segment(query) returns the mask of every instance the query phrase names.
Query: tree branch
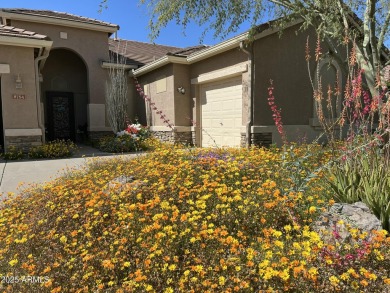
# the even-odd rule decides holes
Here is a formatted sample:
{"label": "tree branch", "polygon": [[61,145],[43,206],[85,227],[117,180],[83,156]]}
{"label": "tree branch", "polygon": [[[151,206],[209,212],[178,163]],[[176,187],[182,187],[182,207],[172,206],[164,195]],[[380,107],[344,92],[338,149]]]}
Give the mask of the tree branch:
{"label": "tree branch", "polygon": [[337,3],[340,13],[343,19],[343,23],[345,28],[348,32],[349,29],[349,26],[347,18],[346,13],[343,6],[345,5],[342,0],[338,0]]}
{"label": "tree branch", "polygon": [[376,30],[376,29],[375,8],[377,0],[368,0],[370,3],[370,12],[369,19],[370,23],[369,27],[370,31],[370,44],[372,55],[374,68],[373,68],[375,72],[373,73],[375,74],[379,67],[379,53],[377,49],[377,39],[375,34]]}
{"label": "tree branch", "polygon": [[384,24],[382,26],[380,34],[378,40],[377,49],[379,52],[381,51],[383,46],[384,40],[386,33],[388,30],[390,22],[390,10],[389,10],[386,16],[386,18]]}
{"label": "tree branch", "polygon": [[275,0],[269,0],[270,2],[280,6],[282,6],[289,9],[293,9],[294,8],[293,3],[292,5],[290,1],[279,0],[281,1]]}
{"label": "tree branch", "polygon": [[369,52],[370,34],[370,30],[369,26],[370,22],[371,6],[371,0],[366,0],[366,8],[364,13],[363,28],[364,39],[363,42],[363,49],[364,55],[367,60],[371,60],[371,52]]}

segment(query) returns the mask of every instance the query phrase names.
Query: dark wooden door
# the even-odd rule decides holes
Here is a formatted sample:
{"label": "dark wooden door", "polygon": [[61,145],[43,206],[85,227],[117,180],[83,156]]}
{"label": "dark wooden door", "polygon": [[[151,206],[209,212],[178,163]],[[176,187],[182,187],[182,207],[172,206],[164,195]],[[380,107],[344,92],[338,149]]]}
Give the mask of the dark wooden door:
{"label": "dark wooden door", "polygon": [[74,100],[73,93],[67,92],[46,92],[46,96],[47,118],[47,131],[48,129],[47,139],[50,140],[62,139],[75,141],[75,132],[74,109]]}

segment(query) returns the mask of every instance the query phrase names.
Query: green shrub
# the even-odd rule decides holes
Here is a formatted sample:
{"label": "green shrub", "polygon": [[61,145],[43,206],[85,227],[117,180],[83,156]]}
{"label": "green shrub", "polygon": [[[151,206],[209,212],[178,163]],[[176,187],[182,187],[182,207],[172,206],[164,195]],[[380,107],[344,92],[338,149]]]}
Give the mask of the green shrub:
{"label": "green shrub", "polygon": [[145,140],[150,137],[150,131],[145,127],[143,127],[139,124],[133,124],[128,126],[124,131],[118,132],[116,136],[106,136],[102,138],[98,141],[97,148],[102,151],[106,152],[117,153],[137,151],[141,150],[145,150],[147,147]]}
{"label": "green shrub", "polygon": [[390,180],[389,173],[390,159],[382,154],[381,150],[376,146],[366,146],[355,151],[347,152],[340,161],[334,162],[330,170],[330,176],[326,177],[329,184],[334,192],[334,198],[340,202],[353,203],[359,201],[364,202],[377,217],[381,222],[384,229],[390,231]]}
{"label": "green shrub", "polygon": [[137,141],[139,140],[133,138],[133,137],[126,135],[122,136],[116,136],[118,137],[111,136],[107,136],[100,139],[98,143],[98,149],[105,152],[118,153],[135,151],[140,150],[140,148],[141,144]]}
{"label": "green shrub", "polygon": [[8,150],[3,154],[3,158],[6,160],[19,160],[23,158],[24,156],[23,150],[15,146],[10,146],[6,149]]}
{"label": "green shrub", "polygon": [[61,140],[57,140],[46,143],[40,146],[36,146],[31,148],[28,154],[29,158],[59,158],[68,157],[72,156],[72,155],[76,149],[76,146],[72,141],[68,140],[69,141]]}

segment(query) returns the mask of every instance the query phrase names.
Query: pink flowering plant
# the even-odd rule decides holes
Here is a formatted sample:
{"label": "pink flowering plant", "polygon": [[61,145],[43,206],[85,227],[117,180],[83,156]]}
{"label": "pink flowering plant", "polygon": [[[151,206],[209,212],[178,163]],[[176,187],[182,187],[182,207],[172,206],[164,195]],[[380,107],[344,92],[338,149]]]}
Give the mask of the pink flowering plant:
{"label": "pink flowering plant", "polygon": [[98,147],[101,151],[116,153],[125,152],[129,152],[143,150],[147,149],[145,141],[150,135],[149,129],[137,122],[135,123],[128,123],[125,129],[117,133],[115,137],[110,136],[108,137],[104,137],[99,140]]}
{"label": "pink flowering plant", "polygon": [[[348,53],[348,73],[339,115],[333,119],[326,119],[325,112],[333,113],[331,99],[340,96],[340,88],[336,81],[335,87],[328,85],[327,98],[322,91],[321,77],[317,75],[318,85],[317,89],[313,86],[318,118],[332,148],[333,157],[329,165],[325,166],[328,171],[327,181],[333,192],[334,199],[339,202],[352,203],[360,201],[364,202],[381,222],[384,229],[390,232],[390,178],[388,174],[390,163],[390,146],[389,142],[390,124],[390,103],[387,90],[386,83],[378,72],[376,82],[378,90],[376,96],[371,96],[365,84],[365,71],[357,66],[357,54],[353,40],[345,39],[345,47],[352,45],[351,49]],[[321,44],[318,38],[315,53],[317,63],[321,61]],[[306,50],[306,59],[309,64],[310,58],[310,49],[307,41]],[[337,141],[335,135],[338,131],[341,143]]]}

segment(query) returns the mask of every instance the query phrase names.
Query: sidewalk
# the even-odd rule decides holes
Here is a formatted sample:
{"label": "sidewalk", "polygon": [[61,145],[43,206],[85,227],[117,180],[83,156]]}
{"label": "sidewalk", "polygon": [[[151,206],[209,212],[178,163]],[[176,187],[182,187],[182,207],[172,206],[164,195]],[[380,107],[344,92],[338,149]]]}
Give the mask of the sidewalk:
{"label": "sidewalk", "polygon": [[[86,161],[91,158],[102,157],[113,157],[123,154],[111,154],[102,152],[89,146],[81,145],[72,158],[56,159],[29,160],[13,161],[0,160],[0,202],[8,192],[12,192],[16,193],[28,187],[32,184],[41,184],[52,180],[59,177],[68,171],[73,168],[79,168],[85,165]],[[123,156],[136,156],[139,154],[127,154]]]}

